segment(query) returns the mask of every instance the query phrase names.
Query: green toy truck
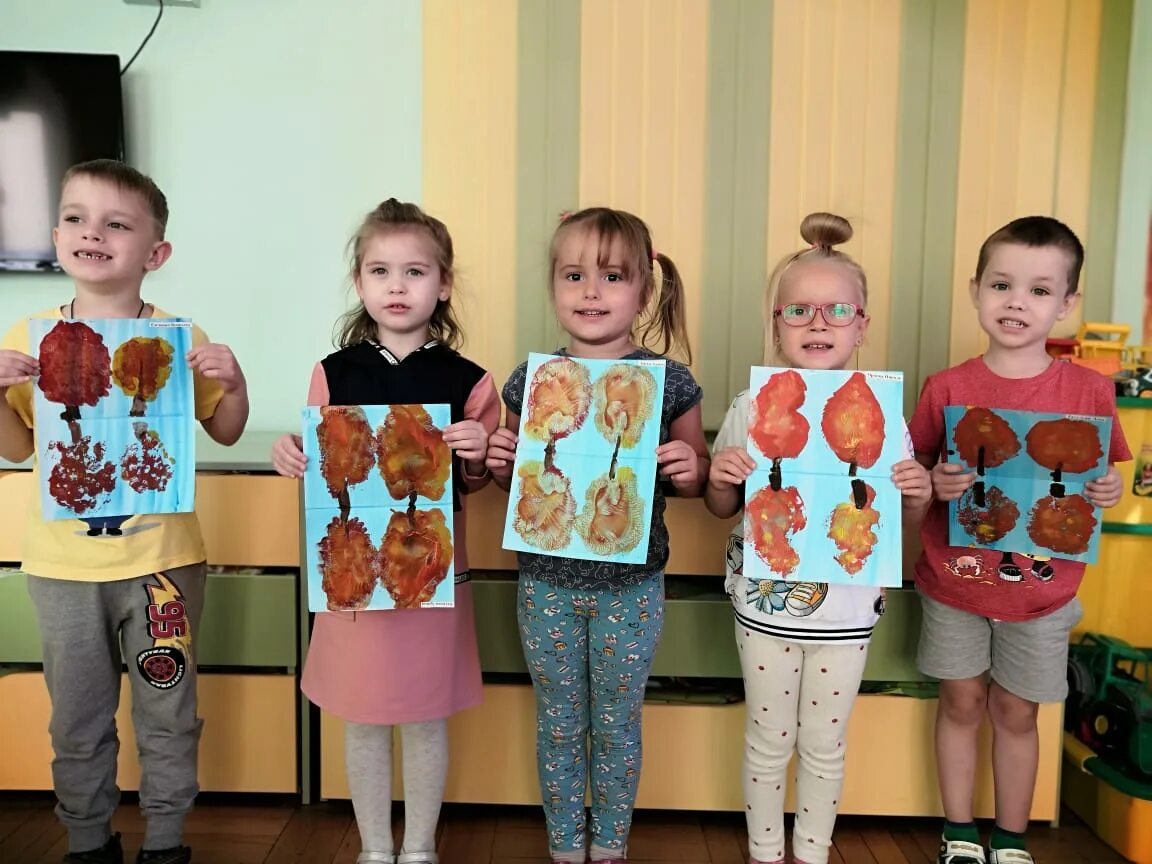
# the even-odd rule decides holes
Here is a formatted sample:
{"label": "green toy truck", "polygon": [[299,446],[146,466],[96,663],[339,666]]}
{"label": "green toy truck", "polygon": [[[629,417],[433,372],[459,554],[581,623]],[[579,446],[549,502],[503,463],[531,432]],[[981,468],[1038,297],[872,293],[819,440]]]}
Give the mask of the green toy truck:
{"label": "green toy truck", "polygon": [[1152,777],[1152,656],[1116,638],[1094,634],[1084,634],[1079,643],[1070,646],[1068,671],[1069,691],[1065,714],[1066,728],[1103,758],[1126,772],[1145,778]]}

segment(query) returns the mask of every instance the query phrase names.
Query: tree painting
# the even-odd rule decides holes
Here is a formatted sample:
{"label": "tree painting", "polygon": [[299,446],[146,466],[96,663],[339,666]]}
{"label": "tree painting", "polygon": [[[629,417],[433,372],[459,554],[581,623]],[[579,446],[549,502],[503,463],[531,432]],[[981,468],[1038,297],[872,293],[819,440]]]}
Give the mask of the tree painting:
{"label": "tree painting", "polygon": [[968,409],[955,426],[953,438],[957,454],[970,466],[976,470],[978,476],[973,488],[973,498],[976,508],[986,508],[984,476],[987,468],[998,467],[1016,455],[1020,449],[1020,441],[1011,427],[1004,419],[991,410],[979,406]]}
{"label": "tree painting", "polygon": [[319,542],[320,569],[322,578],[321,585],[327,600],[327,608],[332,611],[352,611],[366,609],[380,575],[379,556],[371,541],[367,528],[360,519],[337,516],[329,522],[324,536]]}
{"label": "tree painting", "polygon": [[513,528],[527,543],[542,550],[552,551],[564,548],[569,545],[576,516],[576,506],[569,479],[555,466],[539,460],[523,461],[516,470],[519,481],[519,494],[515,503]]}
{"label": "tree painting", "polygon": [[114,353],[112,363],[112,378],[125,395],[133,399],[129,416],[134,417],[144,416],[147,403],[155,400],[171,375],[174,352],[172,344],[161,337],[132,337],[120,345]]}
{"label": "tree painting", "polygon": [[366,480],[376,462],[376,438],[362,408],[355,406],[324,406],[320,408],[321,420],[316,431],[320,457],[320,470],[329,492],[338,502],[342,519],[347,520],[351,509],[349,488]]}
{"label": "tree painting", "polygon": [[770,484],[772,489],[779,491],[782,485],[781,463],[783,459],[798,457],[808,441],[810,426],[808,421],[799,411],[805,400],[807,387],[801,375],[794,370],[785,370],[771,376],[756,395],[753,406],[753,418],[750,434],[752,442],[765,457],[771,459]]}
{"label": "tree painting", "polygon": [[771,569],[782,576],[790,574],[799,563],[799,555],[789,539],[806,526],[804,503],[796,487],[783,485],[782,463],[784,459],[798,457],[808,442],[810,424],[799,410],[805,402],[807,387],[802,376],[793,369],[772,374],[757,393],[753,401],[749,436],[753,444],[771,463],[768,485],[760,490],[746,503],[745,514],[746,533],[758,557]]}
{"label": "tree painting", "polygon": [[418,497],[436,500],[444,496],[451,469],[451,451],[443,439],[443,431],[435,425],[426,409],[419,405],[393,405],[377,434],[377,463],[390,495],[398,499],[408,498],[407,510],[392,515],[381,546],[382,578],[398,609],[416,606],[428,601],[448,572],[453,560],[452,540],[443,512],[437,509],[417,510],[416,503]]}
{"label": "tree painting", "polygon": [[594,480],[586,489],[586,503],[576,522],[576,529],[587,547],[597,554],[606,556],[635,549],[643,535],[644,501],[639,497],[634,470],[626,466],[617,468],[613,462],[612,469]]}
{"label": "tree painting", "polygon": [[1058,497],[1063,496],[1062,472],[1083,473],[1099,465],[1104,455],[1098,427],[1091,422],[1072,419],[1059,419],[1037,422],[1026,435],[1026,450],[1036,463],[1050,470],[1052,478],[1051,495]]}
{"label": "tree painting", "polygon": [[[51,467],[48,479],[48,491],[52,498],[61,506],[78,515],[91,511],[109,500],[116,484],[116,467],[114,463],[105,459],[105,445],[98,441],[93,443],[90,436],[79,436],[71,444],[58,441],[49,442],[48,451],[59,453],[59,461]],[[70,421],[70,426],[75,425],[75,421]]]}
{"label": "tree painting", "polygon": [[856,474],[860,468],[871,468],[880,457],[885,439],[883,411],[864,374],[856,372],[833,394],[824,407],[821,426],[825,439],[837,458],[849,465],[853,500],[857,509],[862,510],[869,505],[867,486]]}
{"label": "tree painting", "polygon": [[533,554],[564,555],[581,560],[638,563],[647,559],[651,514],[659,479],[656,451],[659,444],[666,368],[663,361],[626,359],[593,359],[533,354],[528,359],[519,438],[513,470],[515,481],[504,527],[504,548]]}
{"label": "tree painting", "polygon": [[1062,497],[1046,496],[1039,499],[1032,508],[1027,529],[1029,537],[1040,546],[1068,555],[1078,555],[1088,551],[1091,539],[1097,524],[1094,505],[1081,495],[1073,494]]}
{"label": "tree painting", "polygon": [[393,405],[390,409],[384,423],[377,431],[377,464],[390,494],[397,499],[409,498],[413,504],[417,496],[435,500],[443,497],[451,466],[451,451],[443,439],[443,431],[434,425],[428,412],[421,405]]}
{"label": "tree painting", "polygon": [[526,409],[522,430],[524,435],[545,442],[554,450],[554,443],[580,429],[586,418],[592,402],[592,390],[589,371],[586,366],[566,357],[557,357],[543,363],[536,369],[526,393],[525,404]]}
{"label": "tree painting", "polygon": [[593,388],[595,428],[613,447],[607,472],[594,479],[586,490],[586,503],[576,523],[576,529],[587,547],[596,554],[607,556],[630,551],[638,545],[643,536],[645,505],[638,493],[635,473],[630,467],[617,468],[621,448],[632,449],[639,443],[645,425],[654,411],[657,386],[655,378],[647,368],[633,364],[619,363],[610,367],[598,377]]}
{"label": "tree painting", "polygon": [[745,504],[745,534],[759,558],[773,571],[782,576],[787,576],[793,572],[799,563],[799,556],[789,539],[807,526],[803,502],[796,487],[792,486],[777,490],[766,484]]}
{"label": "tree painting", "polygon": [[[576,504],[570,481],[555,463],[556,445],[558,441],[574,433],[583,425],[591,408],[593,393],[588,367],[569,358],[557,357],[540,364],[533,375],[524,400],[526,409],[522,431],[527,437],[546,442],[543,460],[525,460],[516,468],[520,481],[513,528],[526,543],[545,551],[556,551],[569,545],[576,517]],[[614,399],[615,405],[608,406],[606,387],[604,393],[605,403],[599,412],[598,422],[620,435],[628,425],[627,408],[620,404],[628,399]],[[627,397],[634,395],[622,387],[623,395]]]}
{"label": "tree painting", "polygon": [[1098,426],[1087,421],[1064,418],[1037,422],[1026,435],[1027,452],[1036,463],[1051,471],[1050,494],[1037,500],[1031,511],[1027,530],[1030,538],[1040,546],[1064,554],[1081,554],[1087,551],[1097,524],[1094,506],[1081,494],[1066,495],[1063,473],[1083,473],[1100,464],[1104,454]]}
{"label": "tree painting", "polygon": [[418,608],[432,598],[438,585],[445,579],[453,560],[453,546],[443,509],[416,510],[411,508],[406,512],[395,512],[391,517],[381,544],[379,557],[382,583],[392,598],[397,609]]}
{"label": "tree painting", "polygon": [[[863,480],[856,480],[853,486],[853,499],[836,505],[829,519],[828,536],[840,551],[834,558],[848,574],[856,574],[863,568],[878,539],[874,530],[880,519],[880,514],[873,506],[877,491]],[[863,507],[856,496],[857,483],[861,484],[863,495]]]}
{"label": "tree painting", "polygon": [[[61,320],[45,335],[40,344],[40,375],[36,384],[47,400],[66,406],[59,418],[71,424],[80,419],[80,406],[94,406],[110,392],[111,373],[109,353],[102,336],[83,322]],[[73,442],[79,441],[79,428],[72,430]]]}
{"label": "tree painting", "polygon": [[146,422],[136,422],[132,426],[137,443],[127,447],[120,461],[121,476],[135,492],[142,493],[149,491],[158,492],[164,491],[173,475],[173,468],[175,461],[167,452],[157,432],[150,430]]}
{"label": "tree painting", "polygon": [[985,503],[983,507],[976,504],[973,486],[963,493],[957,505],[957,517],[965,532],[980,544],[990,546],[1008,535],[1017,524],[1020,514],[1019,508],[1013,500],[1005,495],[999,487],[993,486],[986,490],[984,497]]}
{"label": "tree painting", "polygon": [[655,405],[656,379],[646,367],[618,362],[597,378],[593,390],[595,425],[600,434],[617,448],[631,449],[638,445],[645,423],[651,418]]}

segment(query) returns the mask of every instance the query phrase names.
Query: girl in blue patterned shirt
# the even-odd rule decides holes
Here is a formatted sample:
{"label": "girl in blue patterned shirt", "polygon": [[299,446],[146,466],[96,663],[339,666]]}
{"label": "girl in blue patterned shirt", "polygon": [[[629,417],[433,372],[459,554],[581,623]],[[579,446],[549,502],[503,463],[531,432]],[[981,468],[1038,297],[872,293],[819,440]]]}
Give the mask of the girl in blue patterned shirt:
{"label": "girl in blue patterned shirt", "polygon": [[[657,458],[661,479],[649,493],[653,503],[647,560],[639,565],[519,553],[518,618],[526,661],[532,675],[537,703],[537,750],[539,775],[553,862],[614,862],[625,862],[641,762],[641,711],[645,687],[662,628],[664,600],[663,573],[668,557],[668,533],[664,523],[665,491],[684,497],[701,496],[710,463],[701,421],[701,390],[686,365],[667,359]],[[683,282],[669,257],[654,252],[646,223],[627,212],[591,207],[563,219],[551,243],[551,294],[557,318],[570,337],[568,346],[557,354],[595,359],[659,359],[677,349],[691,362],[685,327]],[[503,389],[507,422],[490,437],[487,464],[498,486],[509,489],[526,384],[527,363],[518,366]],[[590,775],[592,779],[590,838],[586,837],[585,797]]]}

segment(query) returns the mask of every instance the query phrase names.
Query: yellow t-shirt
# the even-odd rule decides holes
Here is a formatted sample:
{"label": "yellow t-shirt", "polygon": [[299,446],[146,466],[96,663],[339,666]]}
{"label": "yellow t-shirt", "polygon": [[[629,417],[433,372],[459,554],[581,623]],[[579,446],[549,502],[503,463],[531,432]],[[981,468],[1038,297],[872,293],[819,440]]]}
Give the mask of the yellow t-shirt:
{"label": "yellow t-shirt", "polygon": [[[39,465],[34,452],[33,461],[33,482],[37,493],[32,496],[23,543],[23,571],[37,576],[89,582],[105,582],[137,577],[206,560],[206,553],[196,513],[138,515],[129,518],[123,523],[121,536],[88,536],[88,525],[80,520],[45,521],[41,512]],[[223,394],[220,384],[194,372],[195,417],[201,421],[212,416]],[[7,402],[29,428],[35,430],[33,406],[33,381],[8,388]],[[1,348],[30,353],[29,321],[23,320],[11,328],[0,343]],[[209,340],[199,327],[192,326],[192,344],[197,347]],[[32,316],[38,318],[63,318],[58,306]],[[153,307],[153,319],[177,317]]]}

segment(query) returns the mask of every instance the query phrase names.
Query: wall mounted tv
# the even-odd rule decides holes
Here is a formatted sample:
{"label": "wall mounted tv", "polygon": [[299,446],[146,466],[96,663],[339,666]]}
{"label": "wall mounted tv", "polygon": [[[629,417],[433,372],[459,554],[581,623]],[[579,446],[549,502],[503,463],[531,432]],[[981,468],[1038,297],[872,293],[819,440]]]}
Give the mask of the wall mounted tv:
{"label": "wall mounted tv", "polygon": [[61,178],[71,164],[95,158],[124,159],[123,118],[119,58],[114,55],[0,51],[0,271],[49,272],[59,269],[51,239],[51,230],[56,223]]}

